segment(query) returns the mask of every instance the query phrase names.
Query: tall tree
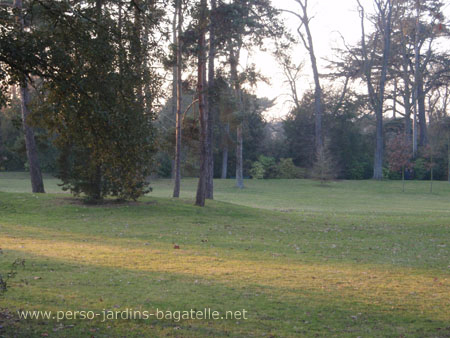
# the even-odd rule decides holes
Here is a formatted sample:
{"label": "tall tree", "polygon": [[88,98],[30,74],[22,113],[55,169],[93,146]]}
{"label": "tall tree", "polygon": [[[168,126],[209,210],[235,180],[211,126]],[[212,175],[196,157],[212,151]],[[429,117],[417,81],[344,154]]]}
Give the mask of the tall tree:
{"label": "tall tree", "polygon": [[177,91],[176,95],[177,99],[176,121],[175,150],[175,158],[174,163],[175,167],[174,174],[174,186],[173,197],[178,198],[180,194],[181,174],[181,155],[182,121],[182,48],[183,48],[182,33],[183,16],[182,7],[182,0],[176,0],[176,12],[178,15],[177,30],[176,59],[176,78],[177,86],[176,84]]}
{"label": "tall tree", "polygon": [[365,78],[368,89],[369,101],[375,113],[376,121],[376,142],[374,158],[374,169],[373,178],[380,181],[383,177],[383,155],[384,151],[383,130],[383,119],[385,92],[391,47],[391,40],[392,16],[393,8],[391,0],[374,0],[376,5],[377,13],[376,12],[378,25],[374,40],[381,38],[382,44],[382,60],[380,73],[377,85],[377,89],[375,89],[375,80],[372,75],[374,60],[370,58],[374,56],[374,52],[369,54],[368,48],[366,43],[365,24],[365,13],[364,8],[358,0],[359,9],[361,21],[361,31],[362,35],[361,42],[361,50],[363,58],[363,66]]}
{"label": "tall tree", "polygon": [[200,171],[195,204],[202,207],[205,205],[206,191],[206,184],[208,177],[208,160],[207,151],[208,119],[208,111],[206,108],[206,97],[205,93],[206,89],[206,46],[205,37],[207,26],[207,5],[206,0],[200,0],[199,32],[198,43],[198,57],[197,86],[199,111],[200,129]]}
{"label": "tall tree", "polygon": [[208,74],[208,125],[206,147],[207,145],[207,156],[208,170],[206,184],[206,199],[213,199],[213,193],[214,187],[213,183],[214,171],[213,144],[214,119],[217,114],[217,108],[216,91],[214,86],[215,76],[216,40],[215,34],[216,28],[216,23],[215,16],[217,8],[217,4],[216,0],[210,0],[211,8],[210,13],[209,36]]}
{"label": "tall tree", "polygon": [[[243,189],[243,146],[242,117],[243,113],[242,94],[242,90],[241,86],[244,79],[240,75],[238,71],[239,62],[242,48],[246,48],[246,50],[251,52],[252,47],[257,46],[262,48],[264,39],[271,37],[280,36],[282,28],[277,19],[278,10],[277,12],[268,0],[234,0],[229,3],[221,3],[218,9],[218,13],[217,20],[220,24],[221,29],[220,36],[217,36],[223,51],[227,52],[227,57],[230,68],[230,82],[234,92],[234,119],[236,123],[236,186]],[[224,152],[224,159],[228,152]]]}
{"label": "tall tree", "polygon": [[[315,115],[315,147],[317,153],[322,153],[321,149],[323,145],[322,125],[323,107],[323,95],[320,83],[320,75],[318,69],[316,55],[314,50],[313,39],[310,27],[310,23],[311,19],[308,14],[308,0],[295,0],[295,2],[299,4],[301,9],[301,14],[288,10],[283,10],[294,15],[300,20],[300,26],[296,29],[302,41],[304,46],[309,53],[315,88],[314,94],[315,96],[315,103],[314,107]],[[301,32],[303,28],[305,33]]]}
{"label": "tall tree", "polygon": [[[41,170],[39,163],[35,141],[34,132],[29,123],[29,119],[30,111],[29,107],[30,101],[30,94],[28,86],[28,81],[25,75],[22,75],[20,82],[20,95],[21,101],[22,123],[25,138],[25,142],[27,155],[32,187],[32,191],[35,193],[45,193]],[[22,0],[14,0],[14,7],[16,15],[16,19],[17,29],[22,37],[23,39],[24,27],[24,20],[22,10]]]}

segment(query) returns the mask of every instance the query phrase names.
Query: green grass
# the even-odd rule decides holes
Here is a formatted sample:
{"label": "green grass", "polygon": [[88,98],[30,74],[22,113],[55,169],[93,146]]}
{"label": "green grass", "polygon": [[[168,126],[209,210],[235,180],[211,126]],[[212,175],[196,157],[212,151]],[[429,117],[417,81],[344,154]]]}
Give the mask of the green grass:
{"label": "green grass", "polygon": [[[405,194],[401,192],[401,182],[345,181],[332,183],[324,187],[312,180],[292,180],[246,181],[246,190],[235,189],[233,180],[215,180],[215,201],[208,201],[206,208],[193,207],[196,179],[183,180],[181,200],[170,199],[172,184],[168,179],[153,182],[153,192],[138,202],[120,205],[86,206],[67,194],[62,194],[55,179],[46,176],[46,190],[52,194],[38,195],[30,194],[28,176],[20,173],[0,173],[0,243],[3,253],[0,257],[0,271],[4,272],[15,258],[25,258],[26,264],[0,302],[3,313],[0,317],[0,336],[108,336],[175,336],[179,337],[226,336],[269,336],[378,337],[382,336],[433,337],[448,337],[450,332],[450,185],[446,182],[435,182],[433,195],[429,193],[429,182],[407,182]],[[17,309],[62,311],[89,310],[100,312],[104,309],[177,310],[202,309],[206,307],[222,312],[246,309],[248,320],[112,320],[103,323],[99,320],[66,320],[58,323],[54,320],[16,320],[5,315],[6,308],[13,316]]]}

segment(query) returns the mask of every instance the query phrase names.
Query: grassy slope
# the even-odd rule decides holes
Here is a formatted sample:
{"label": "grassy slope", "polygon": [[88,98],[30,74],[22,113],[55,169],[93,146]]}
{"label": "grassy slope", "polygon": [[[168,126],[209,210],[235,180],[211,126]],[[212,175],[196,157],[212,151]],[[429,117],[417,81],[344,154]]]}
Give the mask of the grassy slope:
{"label": "grassy slope", "polygon": [[[208,336],[259,336],[264,333],[277,336],[400,336],[450,336],[450,252],[450,186],[444,182],[435,184],[435,194],[429,195],[427,182],[407,182],[407,193],[401,194],[400,182],[334,182],[325,188],[314,182],[303,180],[248,181],[244,191],[236,191],[231,180],[216,182],[216,200],[203,209],[191,206],[196,180],[184,180],[181,201],[168,200],[171,190],[170,180],[154,181],[154,192],[136,204],[89,207],[81,205],[67,195],[19,193],[29,190],[28,180],[24,174],[0,174],[0,201],[0,246],[4,252],[0,260],[0,271],[5,271],[9,263],[19,256],[27,259],[26,269],[20,272],[1,304],[8,309],[72,310],[133,309],[151,310],[158,309],[183,310],[208,307],[219,311],[247,309],[249,320],[201,321],[156,321],[64,322],[63,326],[53,321],[7,323],[0,333],[43,334],[66,336],[90,334],[97,336],[139,335]],[[48,178],[46,182],[47,192],[60,192],[55,180]],[[173,248],[174,242],[180,246],[179,251]]]}

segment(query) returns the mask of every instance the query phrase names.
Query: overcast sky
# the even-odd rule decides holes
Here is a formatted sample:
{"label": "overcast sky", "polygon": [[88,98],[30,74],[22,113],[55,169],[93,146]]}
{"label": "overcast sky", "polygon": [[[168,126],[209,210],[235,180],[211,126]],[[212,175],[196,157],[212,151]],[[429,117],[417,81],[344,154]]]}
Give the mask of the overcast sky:
{"label": "overcast sky", "polygon": [[[326,73],[326,63],[323,58],[332,58],[334,47],[342,46],[342,41],[338,32],[344,36],[347,43],[352,44],[357,42],[361,35],[360,22],[356,0],[308,0],[309,15],[313,17],[311,24],[311,29],[316,56],[319,61],[319,72]],[[263,74],[271,79],[271,85],[259,84],[256,93],[260,96],[264,96],[272,99],[278,97],[276,104],[267,114],[268,117],[281,117],[287,114],[291,105],[285,102],[288,98],[282,94],[288,94],[289,90],[284,81],[282,72],[275,59],[264,53],[255,53],[248,62],[254,62]],[[299,84],[300,98],[304,91],[311,87],[312,77],[310,71],[309,57],[303,46],[299,45],[295,51],[296,60],[305,60],[304,74]],[[271,0],[277,8],[300,12],[300,6],[293,0]],[[288,26],[295,32],[298,26],[298,19],[291,14],[285,12],[283,16],[287,21]],[[373,0],[360,0],[367,12],[373,12]],[[445,11],[448,16],[450,9],[450,0]],[[370,29],[367,22],[366,31]],[[247,60],[241,60],[243,64]]]}

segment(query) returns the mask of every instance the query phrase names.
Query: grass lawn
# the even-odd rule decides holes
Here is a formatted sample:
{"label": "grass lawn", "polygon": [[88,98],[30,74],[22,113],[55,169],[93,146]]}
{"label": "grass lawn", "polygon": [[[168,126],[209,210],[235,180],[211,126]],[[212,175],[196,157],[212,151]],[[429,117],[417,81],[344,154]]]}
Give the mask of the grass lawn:
{"label": "grass lawn", "polygon": [[[196,179],[183,180],[181,200],[171,199],[172,182],[166,179],[153,182],[153,192],[136,203],[87,206],[61,191],[55,179],[47,177],[45,182],[48,195],[31,194],[28,176],[22,173],[0,173],[0,272],[5,272],[16,258],[25,258],[25,268],[20,268],[8,291],[0,300],[0,336],[79,336],[114,337],[118,336],[237,337],[296,337],[301,336],[342,337],[450,337],[450,183],[435,181],[433,194],[429,194],[429,182],[406,182],[406,193],[401,193],[401,182],[342,181],[323,186],[310,180],[246,180],[246,189],[238,191],[233,180],[215,180],[215,201],[208,201],[206,208],[193,207]],[[109,320],[102,322],[102,317],[90,320],[17,319],[16,310],[69,311],[89,310],[100,314],[103,310],[180,311],[206,308],[221,312],[246,310],[248,319],[203,320],[195,319],[178,321],[173,319]]]}

